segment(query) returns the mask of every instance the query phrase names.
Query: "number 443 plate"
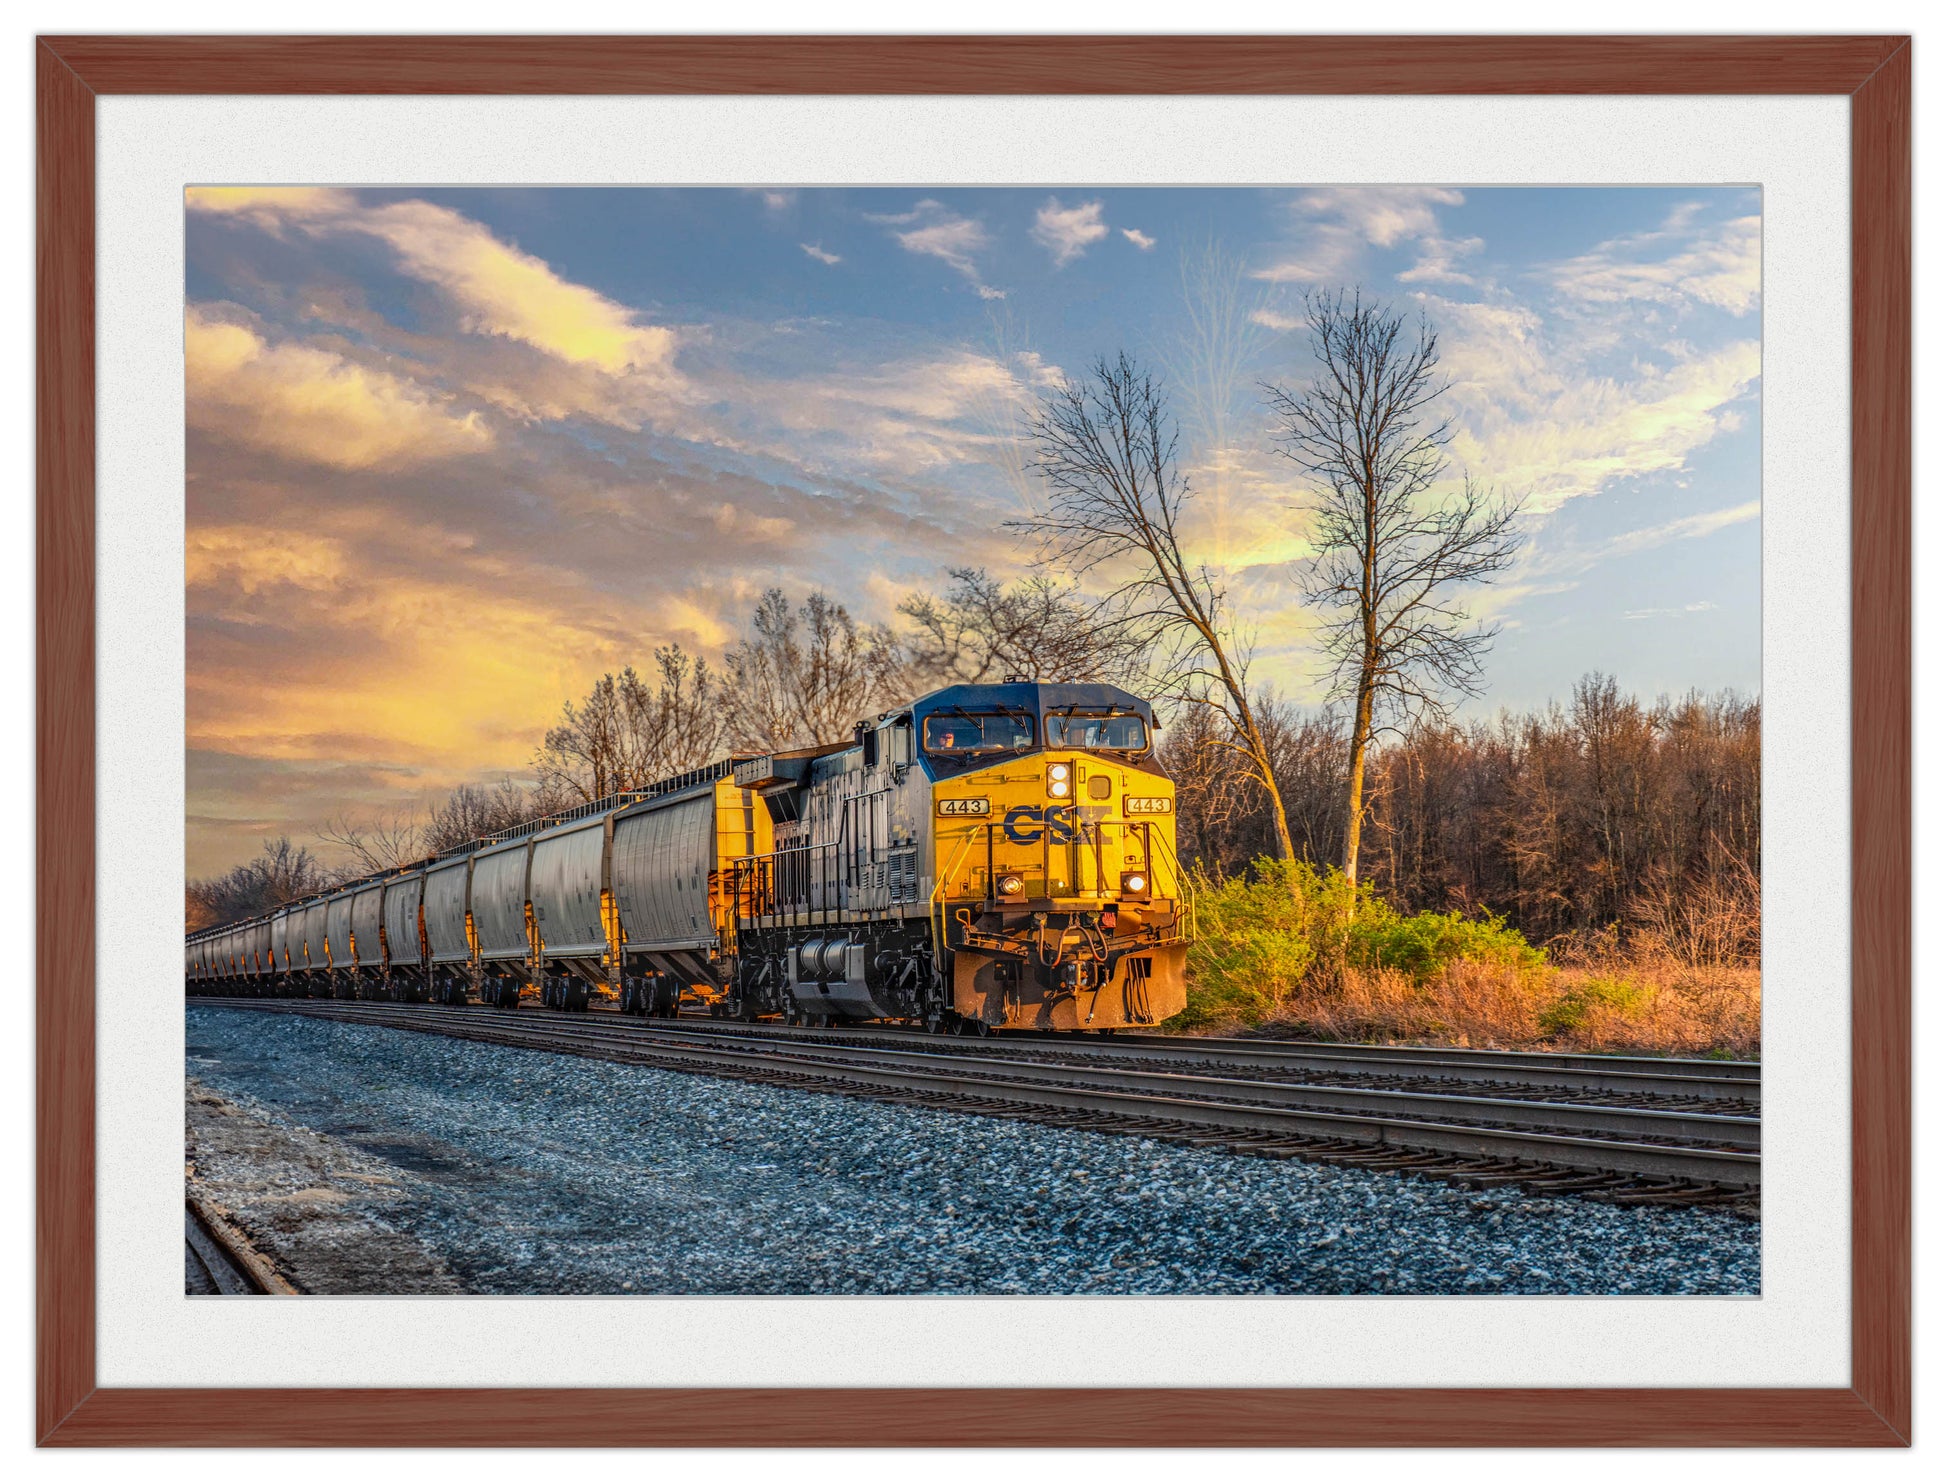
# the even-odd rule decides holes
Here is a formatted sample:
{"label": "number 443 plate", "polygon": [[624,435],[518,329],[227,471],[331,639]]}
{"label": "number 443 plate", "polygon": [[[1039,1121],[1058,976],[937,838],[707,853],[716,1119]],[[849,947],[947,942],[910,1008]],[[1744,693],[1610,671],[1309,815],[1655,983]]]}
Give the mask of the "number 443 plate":
{"label": "number 443 plate", "polygon": [[986,797],[977,798],[942,798],[937,801],[937,813],[941,816],[987,816],[990,812],[990,802]]}

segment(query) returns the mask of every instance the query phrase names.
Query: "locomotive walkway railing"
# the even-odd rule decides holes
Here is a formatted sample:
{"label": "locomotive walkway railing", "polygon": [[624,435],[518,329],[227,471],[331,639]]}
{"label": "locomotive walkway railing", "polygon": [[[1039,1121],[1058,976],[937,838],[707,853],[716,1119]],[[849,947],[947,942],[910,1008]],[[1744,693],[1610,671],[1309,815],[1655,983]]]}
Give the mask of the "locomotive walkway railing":
{"label": "locomotive walkway railing", "polygon": [[735,914],[738,921],[761,920],[777,926],[820,926],[841,920],[846,913],[885,912],[923,900],[918,872],[918,846],[906,845],[864,853],[845,843],[793,846],[764,855],[745,857],[732,861],[732,889]]}

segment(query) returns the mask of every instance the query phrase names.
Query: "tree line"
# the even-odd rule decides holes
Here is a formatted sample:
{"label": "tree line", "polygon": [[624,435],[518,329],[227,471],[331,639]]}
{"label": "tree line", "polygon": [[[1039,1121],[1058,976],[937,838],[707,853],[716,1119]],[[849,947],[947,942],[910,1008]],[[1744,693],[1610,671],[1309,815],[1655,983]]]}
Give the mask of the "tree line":
{"label": "tree line", "polygon": [[[1696,964],[1755,964],[1760,943],[1760,702],[1731,693],[1644,701],[1621,694],[1610,676],[1590,673],[1575,686],[1570,702],[1490,719],[1427,722],[1383,743],[1369,754],[1364,878],[1399,909],[1498,913],[1534,942],[1607,936],[1640,946],[1660,946]],[[1210,877],[1231,877],[1274,850],[1275,825],[1258,787],[1232,753],[1205,745],[1194,713],[1165,735],[1161,757],[1178,785],[1179,849]],[[1342,858],[1348,745],[1343,717],[1265,697],[1259,702],[1279,796],[1302,858],[1326,865]]]}

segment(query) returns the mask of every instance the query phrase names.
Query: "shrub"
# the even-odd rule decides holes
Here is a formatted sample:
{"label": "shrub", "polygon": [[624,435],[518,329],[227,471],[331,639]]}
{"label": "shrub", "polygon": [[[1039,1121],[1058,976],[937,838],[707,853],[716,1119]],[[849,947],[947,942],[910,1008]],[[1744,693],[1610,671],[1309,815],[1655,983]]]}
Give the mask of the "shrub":
{"label": "shrub", "polygon": [[1648,1010],[1653,996],[1650,989],[1642,983],[1602,977],[1567,981],[1557,999],[1540,1014],[1538,1024],[1546,1035],[1560,1035],[1582,1028],[1595,1010],[1606,1009],[1624,1019],[1638,1019]]}
{"label": "shrub", "polygon": [[1546,957],[1497,916],[1470,918],[1458,913],[1401,915],[1366,885],[1353,886],[1335,868],[1321,871],[1309,863],[1259,859],[1248,874],[1220,881],[1196,875],[1196,933],[1189,951],[1189,1008],[1171,1023],[1172,1028],[1194,1028],[1227,1019],[1253,1023],[1287,1005],[1306,984],[1342,983],[1347,970],[1374,970],[1399,976],[1410,986],[1424,987],[1456,961],[1479,962],[1522,972],[1542,968]]}
{"label": "shrub", "polygon": [[1424,985],[1453,962],[1464,961],[1493,964],[1513,968],[1540,968],[1546,956],[1496,915],[1468,918],[1455,911],[1443,914],[1424,912],[1405,918],[1376,897],[1370,897],[1370,909],[1361,911],[1351,924],[1348,959],[1355,966],[1391,969],[1405,974]]}

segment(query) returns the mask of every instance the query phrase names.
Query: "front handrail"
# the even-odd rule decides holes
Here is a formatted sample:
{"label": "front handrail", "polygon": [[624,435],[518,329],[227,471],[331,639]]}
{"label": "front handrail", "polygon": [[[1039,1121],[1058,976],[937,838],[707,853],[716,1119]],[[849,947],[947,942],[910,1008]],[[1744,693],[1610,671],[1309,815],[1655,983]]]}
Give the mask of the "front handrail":
{"label": "front handrail", "polygon": [[[948,882],[956,878],[958,870],[973,842],[982,833],[982,826],[976,824],[966,827],[960,850],[949,867],[938,873],[929,901],[929,919],[936,917],[934,942],[937,946],[935,951],[942,950],[947,937],[944,893]],[[984,827],[990,855],[992,825],[990,821]]]}

